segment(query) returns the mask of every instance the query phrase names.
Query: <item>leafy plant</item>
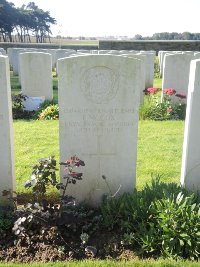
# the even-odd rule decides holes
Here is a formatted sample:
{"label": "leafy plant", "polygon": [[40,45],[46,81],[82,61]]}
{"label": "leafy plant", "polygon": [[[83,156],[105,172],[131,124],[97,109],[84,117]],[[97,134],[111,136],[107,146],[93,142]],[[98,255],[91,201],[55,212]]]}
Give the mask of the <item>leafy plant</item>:
{"label": "leafy plant", "polygon": [[[29,203],[28,203],[22,208],[16,210],[15,213],[16,220],[12,229],[18,243],[28,246],[30,245],[30,239],[34,243],[35,241],[34,236],[39,236],[41,241],[46,242],[46,235],[53,235],[53,242],[59,239],[59,253],[64,253],[66,256],[66,251],[68,248],[70,257],[74,254],[85,255],[88,257],[95,257],[97,250],[95,246],[88,246],[88,241],[91,235],[95,233],[101,226],[102,217],[99,211],[84,205],[84,203],[77,205],[76,201],[74,197],[66,194],[67,187],[75,184],[82,179],[82,173],[74,170],[75,169],[86,164],[76,156],[73,156],[65,162],[61,162],[60,165],[63,165],[65,169],[65,175],[62,177],[64,182],[56,182],[56,162],[53,156],[48,158],[40,159],[38,163],[33,168],[32,174],[29,180],[25,184],[25,188],[32,188],[33,196]],[[60,203],[55,203],[47,200],[46,193],[49,186],[53,186],[61,192]],[[71,245],[66,241],[70,238],[75,239],[77,238],[79,245],[79,249],[77,250],[71,247]]]}
{"label": "leafy plant", "polygon": [[[75,205],[75,199],[71,196],[66,195],[66,191],[67,187],[71,184],[75,184],[78,180],[82,180],[82,173],[75,172],[74,168],[85,165],[83,161],[78,158],[79,157],[74,156],[65,162],[61,162],[60,164],[65,166],[66,173],[62,179],[66,182],[61,183],[57,182],[56,177],[56,161],[53,156],[45,158],[39,160],[38,164],[34,165],[33,168],[32,174],[29,180],[27,180],[25,184],[25,188],[32,188],[32,197],[31,201],[24,206],[23,211],[16,211],[18,218],[15,223],[13,229],[13,230],[16,235],[25,236],[31,228],[31,232],[36,231],[40,231],[41,227],[48,227],[66,225],[70,225],[76,223],[77,219],[73,213],[71,207],[73,208]],[[60,203],[56,204],[51,202],[47,200],[46,195],[47,189],[51,186],[55,187],[63,192],[60,198]]]}
{"label": "leafy plant", "polygon": [[178,257],[194,259],[198,259],[200,251],[199,252],[200,236],[200,197],[173,183],[167,184],[160,182],[160,177],[156,177],[149,186],[148,183],[142,191],[136,191],[132,194],[126,193],[119,197],[120,198],[105,199],[101,207],[103,219],[103,225],[108,229],[119,229],[119,233],[122,237],[121,243],[125,246],[136,248],[141,255],[171,257],[178,258]]}
{"label": "leafy plant", "polygon": [[12,109],[13,119],[29,119],[33,117],[34,113],[35,112],[32,112],[24,110],[23,101],[25,101],[27,98],[27,96],[26,96],[21,93],[13,95],[12,96]]}
{"label": "leafy plant", "polygon": [[45,194],[47,191],[47,187],[52,186],[50,185],[54,186],[57,184],[56,177],[56,169],[57,171],[56,165],[56,161],[53,156],[48,157],[50,158],[43,158],[39,160],[38,164],[34,165],[33,168],[32,174],[29,180],[27,180],[24,185],[26,189],[32,187],[33,199],[33,201],[37,201],[39,203],[41,199],[45,196]]}
{"label": "leafy plant", "polygon": [[186,196],[181,190],[178,195],[175,195],[165,191],[165,196],[160,200],[156,200],[152,203],[151,207],[155,215],[154,219],[157,223],[157,231],[156,246],[160,247],[162,255],[166,257],[170,257],[179,258],[177,257],[188,258],[193,260],[199,258],[200,254],[200,204],[196,202],[196,196],[193,194]]}
{"label": "leafy plant", "polygon": [[[172,88],[167,88],[163,90],[164,95],[162,101],[161,100],[160,94],[157,94],[158,90],[155,89],[157,88],[148,88],[143,91],[146,95],[144,103],[140,108],[140,119],[162,120],[184,120],[185,118],[186,109],[186,105],[183,99],[187,98],[186,97],[183,93],[177,94],[176,95],[176,91]],[[173,102],[172,99],[171,95],[174,95],[179,99],[178,102]]]}

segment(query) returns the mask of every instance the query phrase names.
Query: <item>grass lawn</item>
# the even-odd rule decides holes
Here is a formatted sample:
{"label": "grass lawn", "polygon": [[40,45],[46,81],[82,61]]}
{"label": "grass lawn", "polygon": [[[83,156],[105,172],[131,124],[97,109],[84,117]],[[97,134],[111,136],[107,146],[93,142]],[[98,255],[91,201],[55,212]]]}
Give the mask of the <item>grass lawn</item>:
{"label": "grass lawn", "polygon": [[58,263],[42,263],[24,264],[4,263],[0,263],[0,267],[30,267],[28,266],[35,267],[81,267],[85,266],[90,267],[124,267],[122,266],[129,267],[175,267],[173,266],[182,267],[196,267],[200,266],[200,263],[196,262],[186,261],[163,260],[153,261],[155,260],[146,260],[142,261],[142,260],[121,261],[119,261],[119,262],[107,260],[102,261],[92,260],[85,260],[83,261],[62,262]]}
{"label": "grass lawn", "polygon": [[[137,169],[137,188],[142,188],[145,183],[151,180],[151,176],[158,174],[162,175],[162,180],[168,182],[175,182],[179,183],[181,164],[182,145],[183,141],[184,121],[165,121],[161,122],[151,121],[139,121],[138,146]],[[17,188],[17,192],[28,192],[23,187],[23,182],[27,180],[31,174],[32,168],[39,158],[47,157],[53,154],[55,155],[57,160],[59,161],[59,140],[58,133],[59,121],[31,121],[15,120],[14,123],[15,160],[16,164]]]}

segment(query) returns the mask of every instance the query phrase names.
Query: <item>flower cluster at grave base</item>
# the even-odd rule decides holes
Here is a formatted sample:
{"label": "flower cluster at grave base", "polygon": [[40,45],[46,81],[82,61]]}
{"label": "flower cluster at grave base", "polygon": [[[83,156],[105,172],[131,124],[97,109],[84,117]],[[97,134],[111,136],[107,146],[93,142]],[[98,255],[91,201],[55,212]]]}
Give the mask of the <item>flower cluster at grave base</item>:
{"label": "flower cluster at grave base", "polygon": [[145,95],[151,94],[155,94],[162,89],[159,88],[147,88],[142,91],[146,94]]}
{"label": "flower cluster at grave base", "polygon": [[[164,120],[181,120],[185,119],[186,107],[186,96],[183,92],[176,93],[176,90],[173,88],[164,88],[163,91],[163,97],[161,102],[161,99],[160,90],[156,88],[148,88],[144,90],[145,95],[144,102],[144,103],[140,108],[140,119]],[[175,100],[171,97],[175,95],[178,99],[178,101],[173,101]]]}
{"label": "flower cluster at grave base", "polygon": [[186,99],[186,94],[184,93],[178,93],[174,95],[181,99]]}
{"label": "flower cluster at grave base", "polygon": [[59,109],[58,104],[52,104],[48,106],[40,112],[38,116],[38,120],[58,120],[59,118]]}
{"label": "flower cluster at grave base", "polygon": [[167,95],[172,95],[176,94],[176,90],[175,90],[172,88],[165,88],[164,90],[163,88],[163,93]]}

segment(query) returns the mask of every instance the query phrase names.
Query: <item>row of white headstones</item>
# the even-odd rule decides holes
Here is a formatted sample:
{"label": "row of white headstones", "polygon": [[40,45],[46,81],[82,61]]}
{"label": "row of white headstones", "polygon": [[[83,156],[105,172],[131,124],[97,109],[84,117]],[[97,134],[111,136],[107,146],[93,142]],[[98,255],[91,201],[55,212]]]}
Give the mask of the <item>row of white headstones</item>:
{"label": "row of white headstones", "polygon": [[[187,98],[190,69],[190,65],[191,61],[196,59],[200,59],[200,52],[198,51],[159,51],[158,54],[159,65],[160,71],[160,75],[162,78],[162,89],[168,88],[172,88],[179,94],[184,94]],[[178,99],[178,98],[172,96],[172,100],[177,103]]]}
{"label": "row of white headstones", "polygon": [[[60,117],[59,122],[60,161],[64,161],[75,154],[85,161],[83,180],[69,189],[69,194],[74,196],[79,201],[85,201],[97,206],[100,202],[103,194],[110,194],[110,188],[113,194],[120,188],[120,193],[131,191],[136,187],[137,132],[138,128],[138,118],[140,99],[140,95],[145,68],[142,59],[126,56],[106,55],[80,55],[65,58],[58,60],[58,97]],[[191,189],[200,190],[199,168],[200,164],[200,151],[198,147],[200,130],[199,122],[200,80],[200,60],[192,60],[190,70],[190,78],[188,94],[187,112],[181,174],[181,184]],[[7,56],[0,56],[0,139],[0,190],[15,190],[15,171],[13,151],[13,139],[9,61]],[[109,178],[109,189],[102,178],[103,174]],[[61,178],[64,173],[61,168]],[[40,74],[37,79],[42,79]]]}
{"label": "row of white headstones", "polygon": [[[37,97],[44,96],[48,100],[52,100],[53,96],[52,83],[52,67],[54,70],[55,66],[58,75],[58,69],[56,66],[58,59],[66,57],[79,56],[88,54],[93,55],[97,54],[101,55],[102,54],[127,56],[131,57],[138,58],[143,62],[144,66],[143,77],[141,81],[143,82],[142,87],[140,94],[140,100],[142,104],[144,95],[143,90],[144,88],[153,87],[154,71],[154,65],[155,51],[135,51],[97,50],[77,50],[77,51],[70,49],[42,49],[8,48],[8,55],[11,67],[12,67],[14,75],[19,75],[19,79],[21,84],[22,92],[24,94],[31,97]],[[40,79],[37,78],[39,75]]]}

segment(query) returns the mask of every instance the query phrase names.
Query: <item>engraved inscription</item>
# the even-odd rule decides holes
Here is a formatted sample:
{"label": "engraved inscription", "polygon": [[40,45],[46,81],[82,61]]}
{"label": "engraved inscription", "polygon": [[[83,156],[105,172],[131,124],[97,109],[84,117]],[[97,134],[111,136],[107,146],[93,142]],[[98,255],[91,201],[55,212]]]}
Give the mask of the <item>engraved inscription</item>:
{"label": "engraved inscription", "polygon": [[115,97],[117,93],[119,84],[118,77],[117,73],[111,69],[107,67],[103,66],[96,66],[85,71],[82,78],[81,83],[81,89],[84,95],[89,101],[94,103],[99,104],[107,103]]}
{"label": "engraved inscription", "polygon": [[109,109],[95,108],[90,109],[88,108],[65,108],[63,113],[71,115],[77,115],[76,118],[70,120],[62,123],[62,127],[67,129],[68,132],[75,134],[77,133],[82,134],[88,133],[96,136],[115,133],[115,134],[120,133],[129,129],[131,130],[135,125],[133,117],[134,109],[130,108],[107,108]]}

